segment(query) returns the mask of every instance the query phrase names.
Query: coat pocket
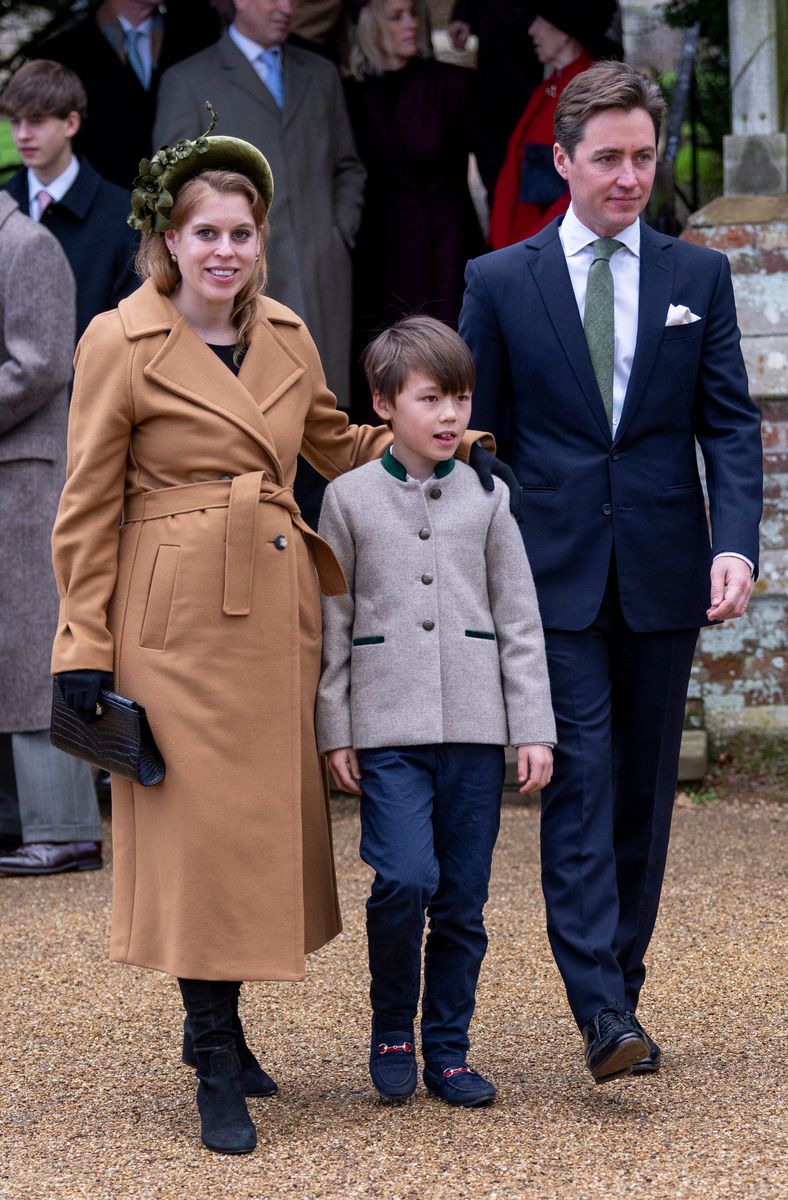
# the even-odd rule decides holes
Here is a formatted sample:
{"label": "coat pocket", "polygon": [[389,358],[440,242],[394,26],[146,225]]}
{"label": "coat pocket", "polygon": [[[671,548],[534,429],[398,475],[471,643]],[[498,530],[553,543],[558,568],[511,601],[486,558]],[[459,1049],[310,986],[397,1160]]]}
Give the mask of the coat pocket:
{"label": "coat pocket", "polygon": [[485,631],[469,630],[465,630],[465,637],[467,638],[484,640],[495,641],[496,637],[495,633]]}
{"label": "coat pocket", "polygon": [[158,650],[164,649],[171,610],[180,553],[180,546],[162,545],[158,547],[152,574],[140,637],[140,647]]}
{"label": "coat pocket", "polygon": [[352,642],[353,647],[384,644],[385,640],[384,636],[369,636],[365,637],[354,638]]}

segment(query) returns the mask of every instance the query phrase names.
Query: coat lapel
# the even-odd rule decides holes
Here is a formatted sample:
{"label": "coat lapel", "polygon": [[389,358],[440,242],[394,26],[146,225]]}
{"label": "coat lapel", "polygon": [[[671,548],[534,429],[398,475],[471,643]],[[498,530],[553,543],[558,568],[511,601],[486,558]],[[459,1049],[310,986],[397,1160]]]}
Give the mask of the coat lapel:
{"label": "coat lapel", "polygon": [[219,43],[219,57],[222,69],[226,74],[229,85],[236,88],[258,104],[270,115],[280,116],[280,111],[268,90],[250,63],[233,42],[226,32]]}
{"label": "coat lapel", "polygon": [[304,102],[311,85],[311,74],[293,54],[291,48],[285,47],[283,54],[284,84],[284,100],[283,119],[285,126],[289,125]]}
{"label": "coat lapel", "polygon": [[638,326],[635,353],[617,434],[619,438],[626,432],[638,407],[646,388],[663,335],[666,317],[672,293],[674,266],[673,258],[670,252],[671,242],[666,236],[657,234],[641,221],[641,239]]}
{"label": "coat lapel", "polygon": [[573,370],[596,423],[609,440],[611,436],[594,372],[578,308],[556,224],[524,243],[530,249],[529,262],[531,271],[560,343]]}
{"label": "coat lapel", "polygon": [[304,374],[305,368],[287,349],[270,322],[263,317],[256,324],[238,377],[233,376],[167,299],[149,281],[118,306],[129,338],[147,336],[159,332],[167,332],[167,339],[145,368],[145,376],[167,390],[231,421],[257,442],[266,453],[279,483],[284,479],[275,444],[263,412]]}

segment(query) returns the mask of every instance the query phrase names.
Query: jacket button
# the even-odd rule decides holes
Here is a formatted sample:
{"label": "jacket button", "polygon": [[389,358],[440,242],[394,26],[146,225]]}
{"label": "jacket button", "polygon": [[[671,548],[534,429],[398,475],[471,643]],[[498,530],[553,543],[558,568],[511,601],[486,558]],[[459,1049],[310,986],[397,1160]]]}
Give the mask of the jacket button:
{"label": "jacket button", "polygon": [[434,628],[434,622],[430,620],[422,622],[422,628],[426,631],[432,631]]}
{"label": "jacket button", "polygon": [[607,503],[602,506],[601,511],[603,515],[611,515],[613,510],[611,504]]}
{"label": "jacket button", "polygon": [[612,461],[618,461],[620,457],[619,453],[614,451],[613,453],[612,451],[610,457]]}
{"label": "jacket button", "polygon": [[433,576],[428,574],[424,574],[421,578],[421,582],[426,585],[430,585],[433,581]]}
{"label": "jacket button", "polygon": [[425,541],[429,539],[431,535],[430,529],[425,527],[419,530],[419,534],[418,535],[420,539]]}
{"label": "jacket button", "polygon": [[278,550],[285,550],[288,544],[288,540],[286,536],[282,534],[276,536],[273,540],[274,547]]}
{"label": "jacket button", "polygon": [[429,495],[433,499],[439,499],[442,495],[442,491],[440,487],[435,486],[430,489]]}

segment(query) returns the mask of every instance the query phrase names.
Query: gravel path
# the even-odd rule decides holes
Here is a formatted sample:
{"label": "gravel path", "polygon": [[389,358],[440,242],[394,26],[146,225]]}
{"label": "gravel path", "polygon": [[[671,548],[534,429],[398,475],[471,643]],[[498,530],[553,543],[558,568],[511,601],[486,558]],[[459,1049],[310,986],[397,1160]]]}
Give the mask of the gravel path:
{"label": "gravel path", "polygon": [[418,1091],[407,1105],[391,1108],[377,1102],[366,1073],[368,1026],[363,926],[367,871],[358,861],[355,805],[343,800],[335,805],[335,836],[346,932],[311,960],[306,985],[254,984],[245,989],[244,1018],[253,1044],[281,1087],[276,1099],[249,1101],[260,1139],[255,1154],[233,1159],[200,1148],[192,1074],[179,1064],[180,1000],[167,977],[111,964],[105,959],[111,871],[38,879],[0,879],[0,978],[3,1040],[0,1061],[0,1197],[21,1200],[133,1198],[260,1200],[267,1197],[384,1198],[388,1200],[616,1200],[623,1196],[649,1200],[772,1200],[786,1193],[784,1066],[779,1039],[785,1024],[785,946],[778,938],[784,891],[788,810],[770,804],[677,809],[666,886],[640,1016],[665,1050],[662,1075],[595,1087],[583,1066],[580,1039],[570,1019],[545,937],[537,871],[538,817],[533,805],[506,804],[487,914],[491,943],[480,984],[472,1060],[500,1089],[493,1108],[458,1112]]}

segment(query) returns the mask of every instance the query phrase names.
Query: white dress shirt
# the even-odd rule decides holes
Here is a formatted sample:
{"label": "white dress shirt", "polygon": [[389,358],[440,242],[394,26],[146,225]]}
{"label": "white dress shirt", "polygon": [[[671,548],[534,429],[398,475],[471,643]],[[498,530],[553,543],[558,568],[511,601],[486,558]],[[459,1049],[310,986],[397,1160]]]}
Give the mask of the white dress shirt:
{"label": "white dress shirt", "polygon": [[72,186],[79,172],[79,162],[73,154],[66,170],[48,184],[43,184],[33,170],[29,168],[27,173],[28,179],[29,213],[32,219],[40,222],[42,211],[37,195],[43,190],[51,196],[53,201],[60,201]]}
{"label": "white dress shirt", "polygon": [[[640,226],[637,220],[615,236],[624,246],[610,257],[610,265],[614,283],[615,301],[614,313],[615,333],[612,433],[615,439],[622,412],[634,356],[638,329],[640,260]],[[581,318],[584,318],[587,277],[593,258],[592,244],[601,236],[582,225],[570,205],[558,232],[566,258],[570,278]]]}

